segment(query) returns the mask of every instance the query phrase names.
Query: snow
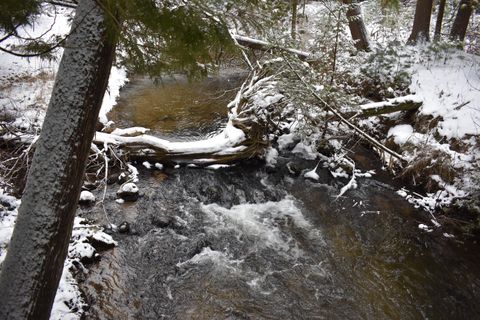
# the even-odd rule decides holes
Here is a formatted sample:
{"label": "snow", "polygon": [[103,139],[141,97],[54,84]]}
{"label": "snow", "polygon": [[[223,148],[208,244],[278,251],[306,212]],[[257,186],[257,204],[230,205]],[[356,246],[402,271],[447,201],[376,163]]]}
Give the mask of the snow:
{"label": "snow", "polygon": [[[10,125],[23,130],[29,129],[33,131],[41,128],[54,83],[55,77],[63,50],[61,46],[53,51],[53,60],[49,61],[37,57],[23,58],[0,51],[0,100],[0,114],[5,114],[12,118]],[[39,15],[31,26],[25,26],[18,29],[19,36],[30,38],[41,36],[47,40],[57,37],[63,38],[69,32],[71,20],[74,10],[44,3],[41,10],[43,13]],[[113,67],[111,71],[107,92],[105,94],[99,118],[102,123],[107,123],[106,114],[115,103],[121,88],[127,81],[125,69]],[[12,46],[22,43],[14,37],[10,38],[2,42],[2,46],[12,49]]]}
{"label": "snow", "polygon": [[95,135],[94,140],[98,142],[106,142],[110,144],[116,145],[137,144],[135,143],[151,145],[152,147],[162,149],[170,153],[180,154],[199,153],[210,153],[220,155],[226,155],[236,153],[246,147],[243,146],[237,146],[246,139],[243,131],[235,127],[229,122],[224,130],[219,134],[211,138],[199,141],[173,142],[152,136],[148,135],[144,135],[132,137],[124,137],[113,134],[109,134],[98,132]]}
{"label": "snow", "polygon": [[304,176],[305,178],[310,179],[317,181],[321,178],[319,176],[316,172],[317,169],[320,162],[318,162],[314,169],[311,170],[305,173]]}
{"label": "snow", "polygon": [[116,103],[116,100],[120,93],[120,89],[125,85],[128,80],[126,70],[123,68],[113,67],[111,68],[107,90],[104,96],[101,109],[99,113],[99,121],[104,124],[108,123],[107,113],[109,112]]}
{"label": "snow", "polygon": [[210,165],[206,167],[207,169],[216,170],[223,168],[227,168],[231,166],[230,165],[224,164],[212,164],[214,165]]}
{"label": "snow", "polygon": [[447,56],[425,62],[421,61],[415,65],[410,90],[416,94],[423,102],[420,112],[425,115],[431,115],[435,117],[441,117],[438,127],[438,133],[447,138],[462,138],[468,135],[480,135],[480,57],[479,57],[456,50],[449,52]]}
{"label": "snow", "polygon": [[127,128],[123,129],[117,128],[111,132],[111,134],[121,136],[132,136],[140,134],[144,134],[149,131],[150,131],[150,129],[142,127],[129,127],[131,128]]}
{"label": "snow", "polygon": [[407,142],[412,135],[414,131],[413,127],[412,126],[407,124],[402,124],[404,125],[398,125],[389,129],[387,136],[388,137],[394,137],[394,141],[397,145],[401,146]]}
{"label": "snow", "polygon": [[296,154],[308,160],[313,160],[317,158],[318,154],[311,146],[306,144],[302,142],[300,142],[293,148],[292,153]]}
{"label": "snow", "polygon": [[284,134],[279,137],[278,137],[277,141],[279,149],[282,150],[286,149],[289,145],[294,143],[296,139],[296,134],[292,133],[288,133],[290,134]]}
{"label": "snow", "polygon": [[119,191],[129,193],[138,193],[139,191],[138,187],[133,183],[129,182],[131,183],[125,183],[125,184],[121,186]]}
{"label": "snow", "polygon": [[89,191],[84,190],[83,192],[82,190],[80,196],[79,201],[84,202],[95,202],[96,200],[95,196]]}
{"label": "snow", "polygon": [[159,163],[155,163],[155,168],[159,169],[157,170],[162,170],[164,168],[163,164]]}
{"label": "snow", "polygon": [[147,161],[143,162],[142,164],[145,168],[150,169],[152,168],[152,165]]}
{"label": "snow", "polygon": [[432,232],[433,230],[434,229],[430,229],[427,225],[423,224],[419,224],[418,227],[418,228],[427,232]]}
{"label": "snow", "polygon": [[265,155],[265,160],[267,165],[273,167],[277,164],[277,161],[279,154],[278,150],[272,147],[269,147],[266,152]]}
{"label": "snow", "polygon": [[[413,95],[408,95],[400,97],[389,99],[386,101],[378,102],[374,102],[360,105],[360,108],[364,110],[373,109],[384,107],[392,106],[396,104],[399,104],[411,101],[412,102],[420,103],[424,101],[422,99],[420,96],[411,94]],[[390,88],[388,88],[392,90],[394,89]]]}
{"label": "snow", "polygon": [[127,163],[128,169],[128,170],[130,173],[132,182],[138,182],[138,177],[139,173],[136,167],[132,165],[129,163]]}

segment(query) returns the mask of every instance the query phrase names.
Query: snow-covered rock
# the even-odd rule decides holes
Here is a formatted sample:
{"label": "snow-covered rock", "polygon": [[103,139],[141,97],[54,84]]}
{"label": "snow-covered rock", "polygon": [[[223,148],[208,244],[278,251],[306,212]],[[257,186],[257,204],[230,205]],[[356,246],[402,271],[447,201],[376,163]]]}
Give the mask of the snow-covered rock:
{"label": "snow-covered rock", "polygon": [[131,183],[127,183],[123,184],[117,192],[117,196],[125,201],[130,202],[136,201],[138,199],[139,195],[139,190],[137,186],[133,183],[129,182]]}
{"label": "snow-covered rock", "polygon": [[79,200],[79,203],[84,204],[90,204],[95,203],[96,199],[94,195],[89,191],[84,191],[86,190],[82,191],[81,192]]}

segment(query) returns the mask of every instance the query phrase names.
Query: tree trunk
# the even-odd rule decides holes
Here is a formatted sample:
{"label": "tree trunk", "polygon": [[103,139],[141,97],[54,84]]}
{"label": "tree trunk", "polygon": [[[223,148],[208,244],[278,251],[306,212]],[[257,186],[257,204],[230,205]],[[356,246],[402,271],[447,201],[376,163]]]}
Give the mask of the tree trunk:
{"label": "tree trunk", "polygon": [[291,0],[292,11],[291,30],[291,35],[292,39],[296,39],[296,35],[297,19],[298,4],[298,0]]}
{"label": "tree trunk", "polygon": [[366,28],[364,24],[361,12],[360,6],[353,0],[341,0],[344,4],[348,5],[347,13],[346,13],[348,21],[350,32],[354,41],[355,41],[355,46],[357,50],[366,51],[370,51],[370,45],[368,37]]}
{"label": "tree trunk", "polygon": [[464,41],[467,29],[471,15],[473,12],[473,4],[471,0],[461,0],[460,2],[458,11],[451,29],[450,36],[450,40]]}
{"label": "tree trunk", "polygon": [[62,58],[41,134],[29,173],[16,224],[0,277],[0,319],[18,320],[23,319],[48,320],[62,271],[67,252],[86,162],[103,96],[106,88],[115,50],[115,40],[111,33],[107,32],[106,17],[98,0],[84,0],[79,3],[65,51]]}
{"label": "tree trunk", "polygon": [[414,17],[414,21],[411,34],[407,42],[407,43],[412,45],[416,44],[420,40],[430,41],[429,40],[430,21],[433,3],[433,0],[417,0],[416,8]]}
{"label": "tree trunk", "polygon": [[435,41],[439,41],[441,38],[441,32],[443,19],[445,10],[446,0],[440,0],[437,17],[435,28],[434,39]]}

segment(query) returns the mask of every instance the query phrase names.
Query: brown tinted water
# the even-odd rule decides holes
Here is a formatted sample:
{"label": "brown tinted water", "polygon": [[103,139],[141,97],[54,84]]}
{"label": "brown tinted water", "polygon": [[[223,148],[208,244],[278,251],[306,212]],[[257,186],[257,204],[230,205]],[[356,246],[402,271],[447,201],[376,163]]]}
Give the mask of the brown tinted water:
{"label": "brown tinted water", "polygon": [[244,71],[229,70],[228,74],[222,73],[213,78],[207,78],[202,80],[190,81],[181,76],[171,76],[155,82],[147,78],[138,77],[133,79],[123,90],[120,98],[116,106],[108,115],[109,119],[115,122],[118,127],[142,126],[151,129],[153,134],[165,138],[177,140],[190,140],[204,137],[223,127],[227,116],[227,110],[226,106],[236,94],[236,90],[241,84],[246,75]]}

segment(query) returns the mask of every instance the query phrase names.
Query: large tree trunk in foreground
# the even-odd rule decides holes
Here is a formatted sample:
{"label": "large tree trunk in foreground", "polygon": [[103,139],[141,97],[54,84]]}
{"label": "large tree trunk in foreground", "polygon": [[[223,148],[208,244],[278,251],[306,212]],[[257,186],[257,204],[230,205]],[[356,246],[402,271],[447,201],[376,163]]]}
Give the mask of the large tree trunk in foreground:
{"label": "large tree trunk in foreground", "polygon": [[433,0],[417,0],[416,8],[415,10],[414,21],[411,34],[407,42],[409,44],[416,44],[420,40],[429,41],[430,24],[432,7],[433,5]]}
{"label": "large tree trunk in foreground", "polygon": [[114,54],[115,42],[106,29],[106,19],[98,2],[94,0],[84,0],[79,3],[68,42],[60,66],[41,134],[32,163],[14,231],[2,269],[0,280],[0,319],[18,320],[22,319],[43,320],[49,317],[66,256],[86,162],[96,122],[106,88]]}
{"label": "large tree trunk in foreground", "polygon": [[472,0],[461,0],[458,11],[451,29],[450,35],[450,39],[453,40],[464,41],[466,35],[466,31],[468,26],[471,15],[473,12],[473,5]]}
{"label": "large tree trunk in foreground", "polygon": [[353,0],[341,0],[344,4],[348,5],[347,13],[346,13],[348,21],[350,32],[355,43],[356,50],[369,51],[370,49],[370,45],[366,29],[363,20],[360,6]]}

